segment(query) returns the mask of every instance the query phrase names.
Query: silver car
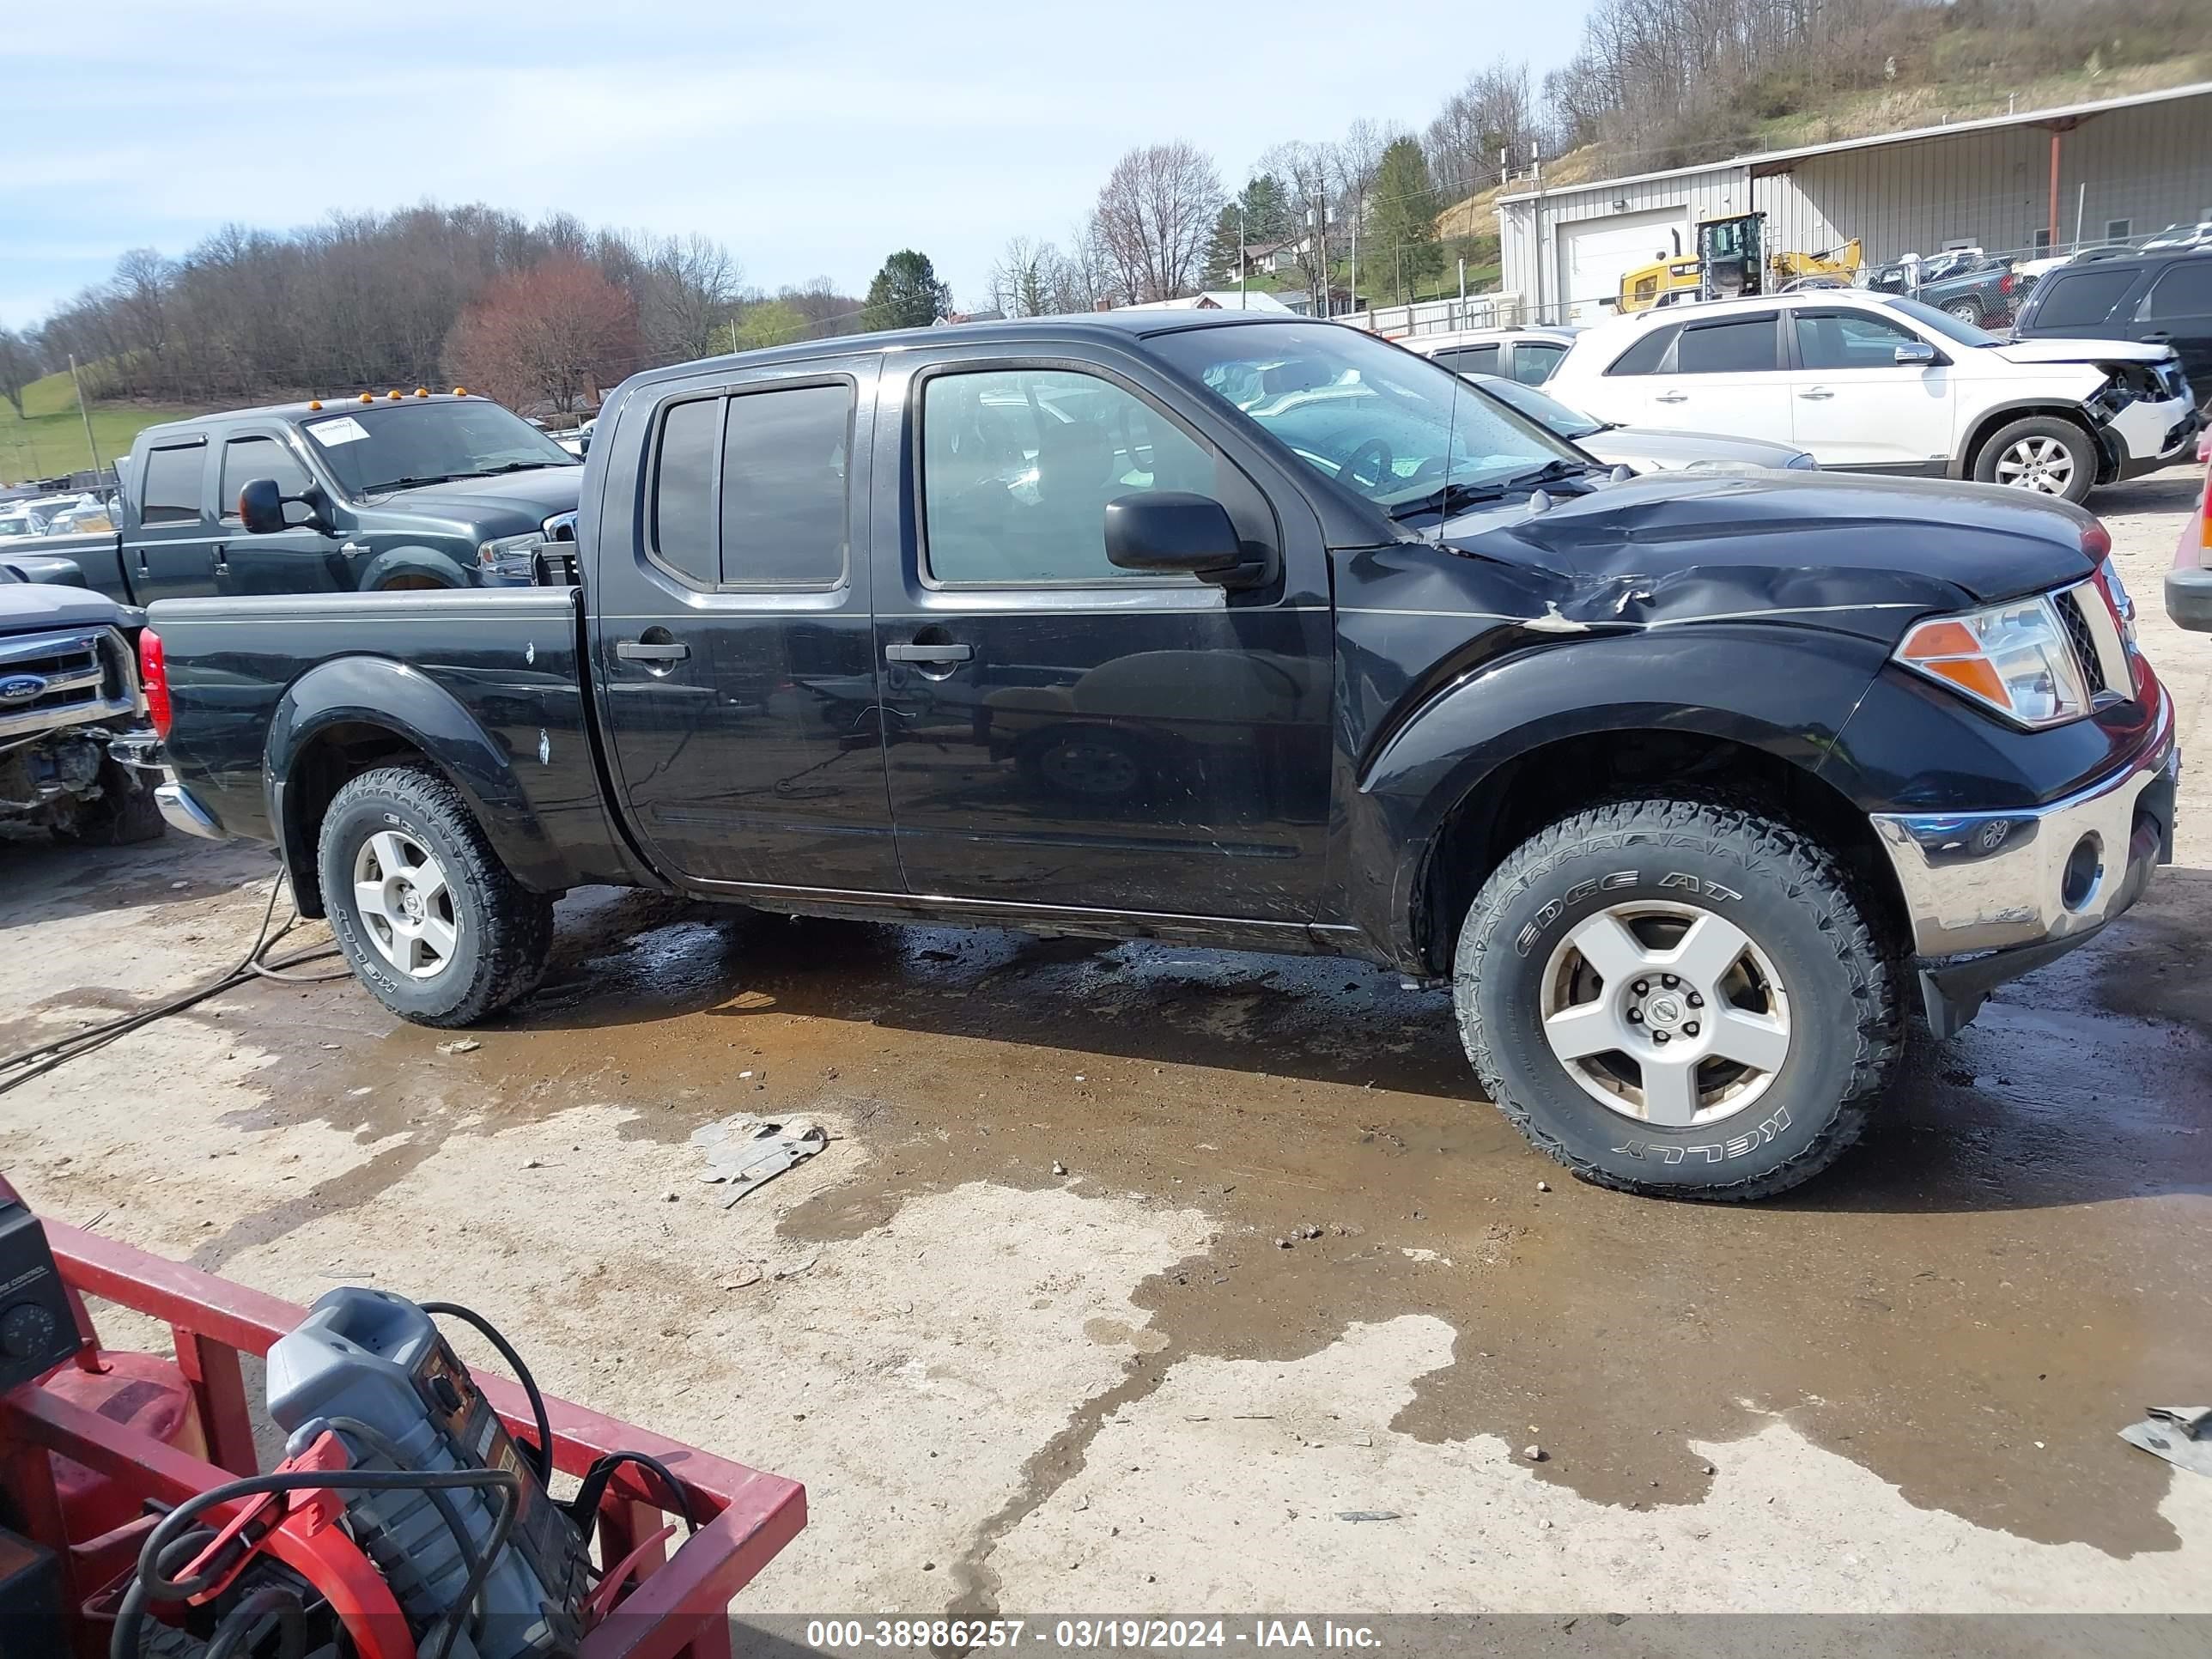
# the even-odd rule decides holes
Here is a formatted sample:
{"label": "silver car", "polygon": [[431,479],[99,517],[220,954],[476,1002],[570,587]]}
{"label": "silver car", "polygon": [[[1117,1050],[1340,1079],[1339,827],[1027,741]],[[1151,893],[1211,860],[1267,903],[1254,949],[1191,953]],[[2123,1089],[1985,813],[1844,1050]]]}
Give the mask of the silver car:
{"label": "silver car", "polygon": [[1710,471],[1743,467],[1818,470],[1812,455],[1790,445],[1746,438],[1608,423],[1572,408],[1543,390],[1500,377],[1467,374],[1462,377],[1554,434],[1607,465],[1628,466],[1635,473],[1689,469]]}

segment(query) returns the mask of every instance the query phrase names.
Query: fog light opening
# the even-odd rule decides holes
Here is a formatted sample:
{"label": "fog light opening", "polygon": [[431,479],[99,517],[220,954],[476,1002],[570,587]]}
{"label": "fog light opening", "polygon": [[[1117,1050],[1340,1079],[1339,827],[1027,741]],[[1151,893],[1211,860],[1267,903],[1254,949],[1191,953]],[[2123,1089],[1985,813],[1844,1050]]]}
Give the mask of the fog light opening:
{"label": "fog light opening", "polygon": [[2079,912],[2094,898],[2100,887],[2104,871],[2102,842],[2094,831],[2083,834],[2070,852],[2062,878],[2062,901],[2069,911]]}

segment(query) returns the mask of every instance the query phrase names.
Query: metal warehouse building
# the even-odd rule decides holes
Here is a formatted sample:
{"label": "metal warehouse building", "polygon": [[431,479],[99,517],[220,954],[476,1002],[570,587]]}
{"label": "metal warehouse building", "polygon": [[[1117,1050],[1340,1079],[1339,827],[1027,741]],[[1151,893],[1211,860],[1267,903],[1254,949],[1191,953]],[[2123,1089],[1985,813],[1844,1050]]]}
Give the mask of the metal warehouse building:
{"label": "metal warehouse building", "polygon": [[1625,270],[1657,258],[1694,248],[1691,228],[1701,220],[1764,211],[1766,250],[1822,251],[1862,237],[1869,265],[1960,245],[2028,254],[2147,234],[2173,222],[2212,219],[2212,82],[2178,88],[1741,157],[1719,163],[1500,197],[1502,288],[1519,295],[1533,318],[1595,322]]}

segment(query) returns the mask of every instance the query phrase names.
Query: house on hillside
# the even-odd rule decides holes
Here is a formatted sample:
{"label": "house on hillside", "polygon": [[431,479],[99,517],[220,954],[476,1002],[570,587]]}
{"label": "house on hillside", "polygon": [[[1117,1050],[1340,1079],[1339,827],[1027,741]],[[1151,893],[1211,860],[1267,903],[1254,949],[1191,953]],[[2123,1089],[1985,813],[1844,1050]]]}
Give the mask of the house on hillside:
{"label": "house on hillside", "polygon": [[1242,246],[1239,259],[1222,274],[1228,280],[1264,275],[1277,275],[1300,270],[1311,241],[1309,235],[1291,240]]}

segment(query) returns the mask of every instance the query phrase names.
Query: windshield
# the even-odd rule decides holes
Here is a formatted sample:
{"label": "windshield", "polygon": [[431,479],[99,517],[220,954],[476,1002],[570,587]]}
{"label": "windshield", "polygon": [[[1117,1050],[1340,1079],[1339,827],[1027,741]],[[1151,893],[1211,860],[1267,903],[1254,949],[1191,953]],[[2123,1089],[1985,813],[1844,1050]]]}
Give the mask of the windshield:
{"label": "windshield", "polygon": [[1308,466],[1388,507],[1407,509],[1432,497],[1438,510],[1449,505],[1447,487],[1535,487],[1525,476],[1550,468],[1580,469],[1588,459],[1503,404],[1477,393],[1455,373],[1346,325],[1237,324],[1193,329],[1149,340],[1149,349],[1289,447]]}
{"label": "windshield", "polygon": [[1535,387],[1499,377],[1470,378],[1483,392],[1509,404],[1557,436],[1571,441],[1607,430],[1611,425],[1571,407]]}
{"label": "windshield", "polygon": [[540,467],[577,465],[576,458],[507,410],[489,401],[471,398],[465,401],[399,403],[380,407],[367,404],[310,419],[302,424],[338,484],[349,495],[365,495],[401,487]]}
{"label": "windshield", "polygon": [[1881,302],[1892,309],[1910,316],[1917,323],[1958,344],[1969,347],[1987,347],[2002,343],[1996,337],[1972,324],[1964,322],[1943,311],[1917,300],[1902,297],[1883,296]]}

